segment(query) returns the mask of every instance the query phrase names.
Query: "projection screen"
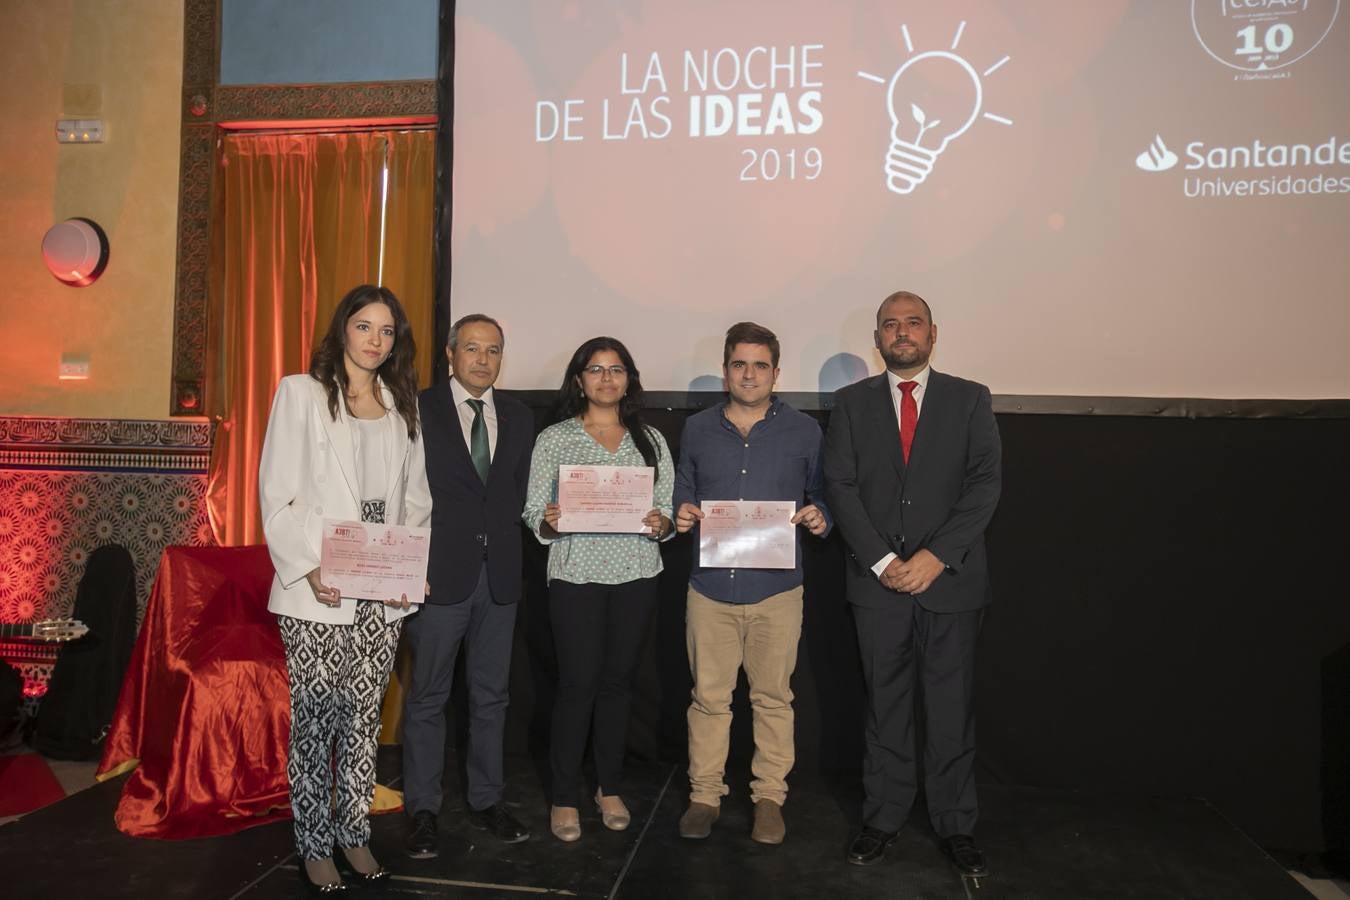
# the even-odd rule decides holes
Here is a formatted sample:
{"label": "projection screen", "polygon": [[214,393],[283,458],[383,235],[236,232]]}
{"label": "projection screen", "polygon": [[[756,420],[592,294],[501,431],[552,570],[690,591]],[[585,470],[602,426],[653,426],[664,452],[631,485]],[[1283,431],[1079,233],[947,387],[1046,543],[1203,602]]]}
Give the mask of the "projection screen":
{"label": "projection screen", "polygon": [[716,390],[723,332],[745,318],[773,328],[783,344],[780,391],[825,393],[882,368],[873,346],[874,310],[888,292],[911,289],[931,301],[939,331],[934,367],[988,383],[996,394],[1312,399],[1350,397],[1350,86],[1350,28],[1337,0],[1054,0],[929,3],[796,0],[519,2],[458,0],[456,27],[451,311],[495,314],[508,330],[502,387],[554,390],[572,350],[590,335],[613,334],[631,347],[649,391]]}

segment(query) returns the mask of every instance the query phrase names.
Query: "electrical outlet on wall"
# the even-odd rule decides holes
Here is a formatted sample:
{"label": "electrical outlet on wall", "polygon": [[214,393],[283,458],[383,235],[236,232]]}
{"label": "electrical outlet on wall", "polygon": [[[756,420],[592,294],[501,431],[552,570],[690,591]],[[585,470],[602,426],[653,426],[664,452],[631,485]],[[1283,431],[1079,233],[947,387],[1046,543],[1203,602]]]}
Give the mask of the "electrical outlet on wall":
{"label": "electrical outlet on wall", "polygon": [[88,354],[79,354],[63,353],[59,364],[58,375],[59,380],[87,380],[90,376],[90,362]]}

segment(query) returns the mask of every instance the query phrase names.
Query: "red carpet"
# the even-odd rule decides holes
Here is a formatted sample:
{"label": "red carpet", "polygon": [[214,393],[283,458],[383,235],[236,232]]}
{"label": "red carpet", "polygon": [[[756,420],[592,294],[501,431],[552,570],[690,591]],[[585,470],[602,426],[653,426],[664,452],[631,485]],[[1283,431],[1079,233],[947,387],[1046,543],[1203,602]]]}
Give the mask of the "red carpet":
{"label": "red carpet", "polygon": [[0,817],[27,813],[64,798],[65,792],[42,757],[34,752],[0,757]]}

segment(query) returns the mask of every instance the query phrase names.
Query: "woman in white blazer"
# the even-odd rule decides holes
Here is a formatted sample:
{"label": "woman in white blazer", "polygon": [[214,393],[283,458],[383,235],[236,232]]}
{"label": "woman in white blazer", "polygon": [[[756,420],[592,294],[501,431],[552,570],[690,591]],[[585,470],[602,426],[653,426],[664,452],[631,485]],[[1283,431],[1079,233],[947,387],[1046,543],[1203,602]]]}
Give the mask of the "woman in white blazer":
{"label": "woman in white blazer", "polygon": [[388,877],[369,850],[369,810],[373,795],[380,706],[397,645],[402,618],[411,612],[407,596],[378,602],[345,598],[324,583],[320,562],[322,526],[325,518],[426,526],[432,506],[417,415],[413,341],[409,322],[397,298],[385,288],[366,285],[351,290],[339,303],[325,337],[313,353],[309,374],[289,376],[280,381],[270,416],[261,459],[259,485],[264,532],[275,571],[267,608],[277,616],[287,656],[292,718],[288,773],[302,879],[317,894],[345,888],[334,861],[334,844],[344,849],[338,859],[350,876],[367,883]]}

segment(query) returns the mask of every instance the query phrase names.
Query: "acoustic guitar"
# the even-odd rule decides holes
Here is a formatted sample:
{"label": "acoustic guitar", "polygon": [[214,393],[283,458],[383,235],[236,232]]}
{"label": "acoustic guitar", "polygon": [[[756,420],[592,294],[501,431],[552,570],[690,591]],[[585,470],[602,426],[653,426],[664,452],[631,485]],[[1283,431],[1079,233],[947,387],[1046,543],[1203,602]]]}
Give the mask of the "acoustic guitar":
{"label": "acoustic guitar", "polygon": [[13,624],[0,623],[0,638],[23,638],[51,642],[63,642],[75,640],[87,634],[90,629],[82,622],[76,619],[67,618],[63,619],[47,620],[33,623]]}

